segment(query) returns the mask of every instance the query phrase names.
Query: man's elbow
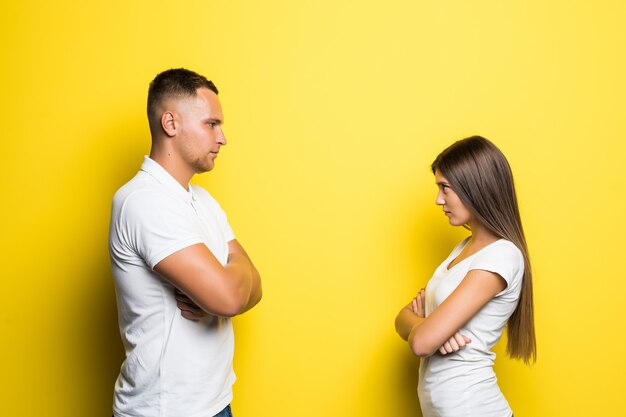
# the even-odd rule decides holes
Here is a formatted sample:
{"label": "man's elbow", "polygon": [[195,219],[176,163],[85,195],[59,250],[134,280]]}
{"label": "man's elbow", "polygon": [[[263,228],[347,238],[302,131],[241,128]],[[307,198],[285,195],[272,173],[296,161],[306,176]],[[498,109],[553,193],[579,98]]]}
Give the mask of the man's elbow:
{"label": "man's elbow", "polygon": [[252,293],[246,303],[243,304],[243,305],[235,315],[242,314],[248,311],[254,307],[261,301],[262,295],[262,290],[259,288],[258,292]]}
{"label": "man's elbow", "polygon": [[247,286],[245,280],[240,280],[238,285],[234,285],[223,288],[223,290],[218,302],[219,306],[212,314],[218,315],[224,317],[233,317],[243,313],[251,308],[259,302],[261,297],[261,291],[259,286],[258,294],[251,288],[249,282]]}
{"label": "man's elbow", "polygon": [[244,300],[234,298],[229,300],[223,300],[218,310],[212,313],[219,316],[231,318],[240,314],[244,309],[246,305],[245,299]]}
{"label": "man's elbow", "polygon": [[253,283],[251,292],[245,310],[246,312],[255,306],[261,301],[263,293],[261,282],[257,272],[255,269],[256,278],[255,276],[256,283]]}
{"label": "man's elbow", "polygon": [[224,292],[218,297],[216,296],[206,300],[205,304],[200,306],[203,310],[210,314],[222,317],[233,317],[241,313],[245,308],[248,300],[247,297],[239,292],[231,291],[233,292]]}
{"label": "man's elbow", "polygon": [[255,304],[261,301],[263,294],[263,290],[260,281],[259,282],[258,291],[258,295]]}

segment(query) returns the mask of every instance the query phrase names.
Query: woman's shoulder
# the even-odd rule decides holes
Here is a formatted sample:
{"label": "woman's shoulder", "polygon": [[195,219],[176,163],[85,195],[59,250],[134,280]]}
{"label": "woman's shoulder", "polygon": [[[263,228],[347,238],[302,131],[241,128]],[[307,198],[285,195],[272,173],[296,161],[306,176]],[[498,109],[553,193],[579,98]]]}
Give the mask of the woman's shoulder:
{"label": "woman's shoulder", "polygon": [[519,260],[523,261],[523,255],[520,249],[512,242],[506,239],[502,238],[484,248],[484,251],[491,254],[496,254],[499,256],[506,256],[510,258],[515,260]]}
{"label": "woman's shoulder", "polygon": [[496,273],[502,276],[509,284],[513,281],[522,277],[524,269],[524,258],[522,253],[516,245],[505,239],[500,239],[485,247],[473,257],[469,267],[471,269],[482,269]]}

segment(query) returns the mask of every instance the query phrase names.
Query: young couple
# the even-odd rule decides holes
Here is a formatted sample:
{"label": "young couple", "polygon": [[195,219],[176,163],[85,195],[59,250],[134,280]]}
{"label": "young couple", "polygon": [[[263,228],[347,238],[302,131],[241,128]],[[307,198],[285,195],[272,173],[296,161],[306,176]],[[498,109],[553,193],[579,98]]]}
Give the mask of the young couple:
{"label": "young couple", "polygon": [[[203,188],[188,184],[194,174],[212,170],[221,147],[227,144],[222,128],[224,120],[216,86],[201,75],[183,68],[163,71],[151,82],[148,94],[148,117],[153,147],[136,175],[114,195],[108,244],[116,288],[119,323],[126,356],[115,386],[113,411],[115,417],[230,417],[234,375],[232,368],[234,338],[230,317],[249,311],[262,299],[260,275],[242,246],[238,243],[221,207]],[[485,138],[472,137],[455,143],[438,156],[432,166],[439,192],[436,200],[453,226],[465,226],[472,235],[458,245],[436,271],[428,285],[399,312],[395,328],[416,355],[423,358],[420,374],[419,395],[424,416],[508,417],[513,414],[498,387],[492,367],[494,356],[491,350],[508,322],[508,353],[527,362],[535,359],[531,270],[509,165],[500,151]]]}

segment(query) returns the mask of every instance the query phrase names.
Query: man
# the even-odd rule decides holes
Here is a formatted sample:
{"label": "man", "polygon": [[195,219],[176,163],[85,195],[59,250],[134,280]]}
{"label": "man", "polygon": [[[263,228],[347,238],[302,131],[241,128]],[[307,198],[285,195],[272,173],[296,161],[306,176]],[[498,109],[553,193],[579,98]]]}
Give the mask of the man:
{"label": "man", "polygon": [[138,174],[114,195],[110,227],[109,246],[116,289],[120,330],[127,356],[115,385],[113,410],[116,417],[198,417],[229,416],[235,377],[232,368],[234,341],[230,318],[251,309],[261,299],[261,286],[259,274],[241,245],[236,241],[225,215],[216,201],[201,187],[188,184],[194,174],[212,170],[221,147],[227,144],[222,128],[223,117],[216,86],[204,77],[186,69],[173,69],[162,72],[151,82],[148,97],[148,117],[152,140],[150,156],[146,156]]}

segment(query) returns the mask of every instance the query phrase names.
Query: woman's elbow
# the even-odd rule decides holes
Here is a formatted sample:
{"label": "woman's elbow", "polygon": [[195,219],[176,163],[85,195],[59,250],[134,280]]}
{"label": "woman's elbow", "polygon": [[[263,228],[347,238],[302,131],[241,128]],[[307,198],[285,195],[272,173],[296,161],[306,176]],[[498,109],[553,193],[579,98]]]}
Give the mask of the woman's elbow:
{"label": "woman's elbow", "polygon": [[403,325],[400,315],[397,316],[394,323],[395,329],[398,334],[402,339],[406,341],[408,338],[408,332]]}
{"label": "woman's elbow", "polygon": [[409,343],[411,350],[415,356],[420,357],[427,357],[432,355],[436,349],[429,345],[424,339],[412,334],[409,338]]}

